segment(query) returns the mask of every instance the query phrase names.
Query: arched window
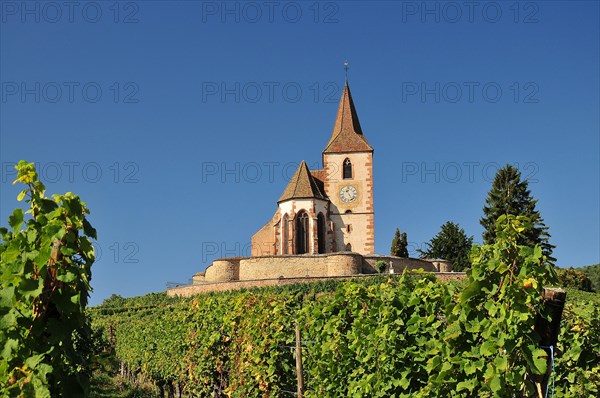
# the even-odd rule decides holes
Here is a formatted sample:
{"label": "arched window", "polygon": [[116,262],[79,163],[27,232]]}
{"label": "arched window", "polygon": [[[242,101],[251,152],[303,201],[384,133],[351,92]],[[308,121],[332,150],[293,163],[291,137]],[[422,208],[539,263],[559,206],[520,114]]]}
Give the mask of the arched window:
{"label": "arched window", "polygon": [[296,229],[295,233],[296,247],[296,254],[303,254],[309,252],[309,221],[308,214],[303,210],[298,213],[296,217]]}
{"label": "arched window", "polygon": [[344,160],[343,167],[343,179],[352,179],[352,166],[351,162],[349,158],[347,158]]}
{"label": "arched window", "polygon": [[352,247],[350,243],[346,244],[346,248],[345,246],[346,251],[350,252],[352,251]]}
{"label": "arched window", "polygon": [[286,213],[282,219],[282,243],[281,241],[282,249],[282,254],[288,254],[288,243],[289,239],[288,222],[289,218],[287,214]]}
{"label": "arched window", "polygon": [[317,226],[318,248],[318,253],[322,254],[326,252],[326,239],[325,222],[325,218],[322,213],[319,213],[317,217]]}

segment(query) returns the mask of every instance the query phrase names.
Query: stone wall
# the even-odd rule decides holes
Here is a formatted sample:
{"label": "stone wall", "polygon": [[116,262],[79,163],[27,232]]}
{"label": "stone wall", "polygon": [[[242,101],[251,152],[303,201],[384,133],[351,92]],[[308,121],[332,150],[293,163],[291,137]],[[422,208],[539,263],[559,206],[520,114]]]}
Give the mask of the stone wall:
{"label": "stone wall", "polygon": [[287,255],[283,256],[253,257],[242,260],[240,264],[240,280],[275,279],[281,277],[292,278],[312,276],[327,276],[327,266],[324,259],[311,256],[304,256]]}
{"label": "stone wall", "polygon": [[363,256],[357,253],[349,252],[339,252],[327,255],[326,261],[327,265],[327,276],[357,275],[362,273]]}
{"label": "stone wall", "polygon": [[338,277],[377,274],[377,261],[386,261],[385,273],[401,274],[405,269],[412,270],[422,269],[427,272],[449,272],[452,268],[451,264],[444,260],[432,260],[372,255],[366,256],[352,252],[336,252],[338,253],[292,255],[243,257],[224,258],[216,260],[203,272],[199,272],[192,277],[192,284],[196,286],[217,283],[240,282],[244,285],[259,286],[255,281],[269,280]]}
{"label": "stone wall", "polygon": [[205,283],[206,279],[205,278],[205,272],[198,272],[192,276],[192,284],[196,285],[198,284]]}
{"label": "stone wall", "polygon": [[355,253],[330,253],[332,254],[312,255],[296,255],[274,256],[252,257],[241,259],[239,267],[239,280],[247,280],[273,279],[282,277],[289,278],[318,277],[356,275],[361,273],[362,265],[362,255]]}
{"label": "stone wall", "polygon": [[439,272],[451,272],[452,270],[452,263],[449,261],[441,259],[423,259],[426,261],[430,261],[436,268]]}
{"label": "stone wall", "polygon": [[[404,258],[393,256],[384,256],[372,255],[370,256],[364,256],[362,273],[366,274],[377,273],[376,263],[381,260],[386,262],[387,266],[385,270],[386,273],[390,273],[390,263],[394,274],[401,273],[404,269],[413,270],[422,269],[428,272],[439,272],[440,270],[434,262],[429,260],[409,258]],[[451,266],[450,269],[445,269],[444,272],[451,272]],[[440,262],[449,263],[442,260],[439,260]]]}
{"label": "stone wall", "polygon": [[321,277],[350,276],[362,274],[373,274],[378,273],[376,266],[377,261],[385,261],[387,265],[384,273],[390,273],[390,267],[396,273],[401,273],[404,269],[413,270],[421,269],[428,272],[451,272],[451,264],[443,260],[430,260],[372,255],[365,256],[352,252],[338,252],[325,254],[283,255],[244,257],[225,258],[216,260],[208,267],[204,273],[198,273],[193,276],[193,284],[200,284],[224,282],[288,278]]}
{"label": "stone wall", "polygon": [[[178,296],[185,297],[212,292],[228,291],[249,288],[273,286],[300,283],[306,283],[319,281],[340,279],[351,280],[371,277],[374,275],[358,275],[354,276],[311,277],[297,278],[283,278],[258,280],[238,281],[215,283],[184,286],[168,289],[167,296]],[[466,274],[461,272],[450,272],[448,273],[433,273],[438,279],[446,281],[453,279],[462,279],[466,277]]]}
{"label": "stone wall", "polygon": [[226,259],[222,259],[216,260],[206,269],[205,273],[204,282],[224,282],[236,280],[240,279],[240,275],[239,271],[241,258],[228,258]]}

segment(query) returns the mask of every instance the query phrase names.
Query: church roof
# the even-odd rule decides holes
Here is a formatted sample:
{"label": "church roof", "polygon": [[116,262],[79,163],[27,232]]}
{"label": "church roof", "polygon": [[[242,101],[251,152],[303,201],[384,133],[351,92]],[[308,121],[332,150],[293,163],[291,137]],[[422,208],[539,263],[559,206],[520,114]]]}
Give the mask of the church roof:
{"label": "church roof", "polygon": [[373,151],[373,149],[369,144],[363,134],[349,88],[348,84],[346,81],[339,105],[337,114],[332,134],[330,139],[323,153],[352,152],[358,152]]}
{"label": "church roof", "polygon": [[304,198],[312,198],[325,199],[325,196],[317,183],[311,174],[305,161],[303,160],[290,180],[281,197],[279,198],[278,203],[286,200]]}
{"label": "church roof", "polygon": [[327,174],[326,170],[310,170],[311,175],[313,178],[319,190],[326,196],[324,186],[324,182],[326,178]]}

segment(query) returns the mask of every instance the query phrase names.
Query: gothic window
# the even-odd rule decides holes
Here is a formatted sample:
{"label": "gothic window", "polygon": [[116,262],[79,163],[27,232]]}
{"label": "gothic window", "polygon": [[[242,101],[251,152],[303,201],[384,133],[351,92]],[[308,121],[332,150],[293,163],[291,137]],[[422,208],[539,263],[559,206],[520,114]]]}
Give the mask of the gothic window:
{"label": "gothic window", "polygon": [[288,222],[289,218],[287,214],[285,214],[282,220],[282,243],[281,241],[282,249],[282,254],[288,254],[288,245],[289,237],[288,226]]}
{"label": "gothic window", "polygon": [[303,254],[309,252],[309,243],[310,239],[309,226],[309,221],[308,214],[304,210],[300,211],[296,217],[296,229],[295,233],[296,247],[296,254]]}
{"label": "gothic window", "polygon": [[325,222],[325,218],[322,213],[319,213],[317,217],[317,226],[318,248],[318,253],[323,254],[321,253],[325,253],[326,249],[326,243]]}
{"label": "gothic window", "polygon": [[349,158],[346,158],[343,163],[343,179],[352,179],[352,166],[351,162]]}

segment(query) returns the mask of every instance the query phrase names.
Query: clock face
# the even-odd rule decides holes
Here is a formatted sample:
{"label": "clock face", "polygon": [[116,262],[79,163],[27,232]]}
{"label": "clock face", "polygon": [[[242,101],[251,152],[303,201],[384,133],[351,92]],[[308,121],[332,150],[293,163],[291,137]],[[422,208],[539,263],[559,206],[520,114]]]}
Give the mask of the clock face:
{"label": "clock face", "polygon": [[340,190],[340,199],[345,203],[350,203],[356,201],[357,197],[357,190],[354,186],[348,185],[343,187]]}

